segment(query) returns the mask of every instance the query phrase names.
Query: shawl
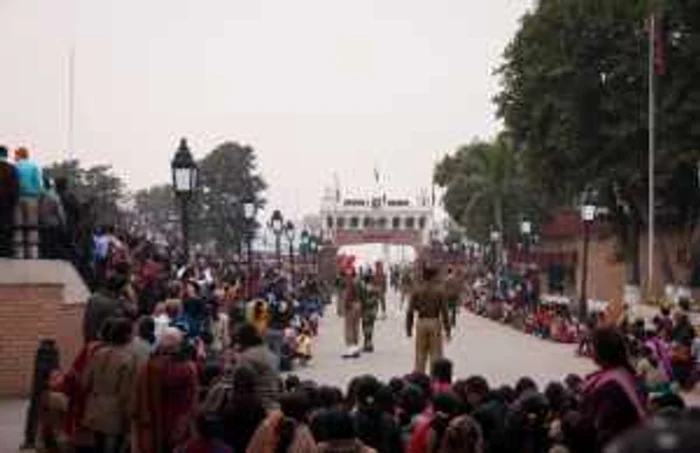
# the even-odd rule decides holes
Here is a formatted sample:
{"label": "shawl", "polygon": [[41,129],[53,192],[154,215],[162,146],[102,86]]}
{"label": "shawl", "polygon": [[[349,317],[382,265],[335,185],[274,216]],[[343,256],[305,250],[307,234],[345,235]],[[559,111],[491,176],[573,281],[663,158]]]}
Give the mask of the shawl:
{"label": "shawl", "polygon": [[629,401],[633,406],[640,420],[647,419],[647,412],[643,405],[637,392],[633,376],[629,373],[619,368],[613,368],[590,375],[587,379],[583,386],[583,395],[594,393],[608,383],[614,382],[623,392]]}
{"label": "shawl", "polygon": [[[284,419],[284,414],[280,411],[276,410],[269,413],[268,417],[263,421],[253,435],[246,449],[246,453],[275,453],[279,439],[279,430]],[[297,426],[291,443],[288,449],[288,453],[314,453],[317,451],[316,444],[309,428],[304,424],[299,423]]]}

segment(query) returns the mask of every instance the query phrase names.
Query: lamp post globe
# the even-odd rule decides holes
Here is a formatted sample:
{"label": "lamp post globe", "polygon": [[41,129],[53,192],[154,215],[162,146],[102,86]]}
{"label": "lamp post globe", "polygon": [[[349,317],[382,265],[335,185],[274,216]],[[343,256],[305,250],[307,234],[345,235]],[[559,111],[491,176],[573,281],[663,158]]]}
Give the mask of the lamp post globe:
{"label": "lamp post globe", "polygon": [[295,282],[295,273],[294,250],[294,242],[296,233],[294,223],[289,219],[284,226],[284,232],[286,236],[288,242],[288,246],[289,260],[291,280],[294,285]]}
{"label": "lamp post globe", "polygon": [[590,236],[590,228],[595,220],[597,212],[597,208],[593,201],[594,193],[589,187],[584,193],[582,197],[581,212],[581,218],[583,225],[583,252],[580,295],[579,306],[579,322],[585,323],[588,317],[588,301],[587,290],[588,268],[588,263]]}
{"label": "lamp post globe", "polygon": [[190,199],[196,190],[198,182],[198,168],[190,150],[186,139],[182,138],[171,162],[171,167],[173,188],[176,196],[179,199],[181,212],[181,224],[182,240],[185,260],[189,263],[189,227],[188,204]]}
{"label": "lamp post globe", "polygon": [[247,258],[248,272],[247,285],[246,285],[248,296],[250,296],[250,288],[253,272],[253,262],[252,243],[254,235],[255,227],[256,205],[252,199],[249,199],[243,202],[243,211],[245,223],[245,231],[247,251]]}

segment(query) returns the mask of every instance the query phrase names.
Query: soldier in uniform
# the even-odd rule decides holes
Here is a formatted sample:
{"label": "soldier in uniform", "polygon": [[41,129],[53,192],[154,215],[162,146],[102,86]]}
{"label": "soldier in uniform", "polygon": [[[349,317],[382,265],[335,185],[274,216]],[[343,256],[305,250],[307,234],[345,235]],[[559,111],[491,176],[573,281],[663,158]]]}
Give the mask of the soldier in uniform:
{"label": "soldier in uniform", "polygon": [[456,327],[456,320],[459,300],[461,295],[461,291],[462,287],[460,279],[451,265],[447,270],[445,280],[445,289],[447,293],[449,314],[452,327]]}
{"label": "soldier in uniform", "polygon": [[362,328],[364,341],[363,352],[374,352],[373,339],[373,335],[374,327],[381,298],[380,292],[375,279],[370,270],[362,276],[362,280],[360,286],[361,312]]}
{"label": "soldier in uniform", "polygon": [[377,261],[375,265],[375,273],[372,282],[377,295],[379,304],[382,314],[382,318],[386,319],[387,315],[386,310],[386,302],[387,280],[386,275],[384,272],[383,266],[381,261]]}
{"label": "soldier in uniform", "polygon": [[427,365],[443,357],[443,331],[448,342],[451,337],[451,325],[448,312],[448,297],[446,293],[441,287],[441,283],[437,277],[438,273],[437,269],[429,265],[424,266],[422,280],[411,293],[406,318],[407,336],[412,337],[414,322],[416,326],[415,353],[415,372],[426,372]]}
{"label": "soldier in uniform", "polygon": [[351,268],[347,272],[341,302],[343,306],[344,328],[346,348],[346,352],[343,354],[343,358],[354,358],[359,357],[360,353],[359,342],[359,333],[361,310],[360,288],[359,281],[356,277],[355,270]]}

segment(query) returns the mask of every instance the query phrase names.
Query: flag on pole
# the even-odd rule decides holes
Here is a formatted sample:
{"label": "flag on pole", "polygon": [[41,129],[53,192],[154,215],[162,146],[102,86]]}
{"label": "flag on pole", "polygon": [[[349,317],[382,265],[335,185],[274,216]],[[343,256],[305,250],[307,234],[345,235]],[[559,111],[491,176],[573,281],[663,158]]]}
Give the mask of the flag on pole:
{"label": "flag on pole", "polygon": [[665,34],[663,16],[660,0],[654,6],[648,20],[648,26],[650,38],[653,42],[653,70],[655,75],[660,76],[665,75],[666,69],[666,57]]}

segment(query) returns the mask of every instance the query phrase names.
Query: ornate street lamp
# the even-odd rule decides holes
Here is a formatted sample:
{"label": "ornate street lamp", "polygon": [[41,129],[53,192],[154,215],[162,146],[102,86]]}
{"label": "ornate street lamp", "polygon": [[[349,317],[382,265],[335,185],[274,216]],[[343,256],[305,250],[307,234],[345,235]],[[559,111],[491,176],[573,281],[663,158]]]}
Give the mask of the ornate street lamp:
{"label": "ornate street lamp", "polygon": [[300,235],[300,246],[299,250],[305,262],[309,251],[309,246],[310,234],[307,229],[303,229]]}
{"label": "ornate street lamp", "polygon": [[288,241],[288,246],[291,280],[293,285],[295,281],[295,271],[294,252],[295,228],[294,223],[290,220],[286,222],[284,227],[284,231]]}
{"label": "ornate street lamp", "polygon": [[320,238],[315,235],[311,235],[309,239],[309,250],[312,256],[313,262],[313,270],[314,274],[317,273],[318,261],[318,252],[319,248]]}
{"label": "ornate street lamp", "polygon": [[523,242],[523,251],[525,256],[525,260],[528,265],[530,261],[530,249],[531,243],[532,225],[530,221],[526,220],[522,220],[520,224],[520,231],[522,236]]}
{"label": "ornate street lamp", "polygon": [[588,262],[590,235],[590,227],[595,220],[597,208],[593,201],[591,191],[587,190],[583,197],[583,203],[581,206],[581,217],[583,224],[583,263],[581,279],[581,291],[579,303],[579,322],[585,323],[588,316],[587,284],[588,270]]}
{"label": "ornate street lamp", "polygon": [[278,267],[281,267],[281,235],[283,234],[284,226],[284,219],[281,212],[279,210],[275,210],[271,216],[269,225],[273,232],[275,236],[276,242],[276,255],[277,259]]}
{"label": "ornate street lamp", "polygon": [[182,138],[180,141],[179,146],[171,162],[171,166],[173,186],[176,197],[179,199],[181,211],[181,222],[182,238],[186,262],[189,263],[189,252],[190,248],[189,239],[189,227],[188,204],[197,187],[198,179],[198,167],[189,149],[186,139]]}

